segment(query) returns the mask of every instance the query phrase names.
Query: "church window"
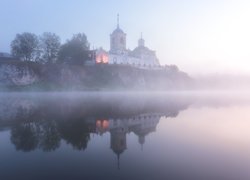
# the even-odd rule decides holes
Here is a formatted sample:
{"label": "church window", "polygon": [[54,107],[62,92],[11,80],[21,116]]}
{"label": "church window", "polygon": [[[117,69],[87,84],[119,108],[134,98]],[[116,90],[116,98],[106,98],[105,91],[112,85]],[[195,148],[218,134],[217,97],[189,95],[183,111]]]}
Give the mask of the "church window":
{"label": "church window", "polygon": [[123,45],[124,41],[124,40],[121,36],[120,40],[120,44],[121,42]]}

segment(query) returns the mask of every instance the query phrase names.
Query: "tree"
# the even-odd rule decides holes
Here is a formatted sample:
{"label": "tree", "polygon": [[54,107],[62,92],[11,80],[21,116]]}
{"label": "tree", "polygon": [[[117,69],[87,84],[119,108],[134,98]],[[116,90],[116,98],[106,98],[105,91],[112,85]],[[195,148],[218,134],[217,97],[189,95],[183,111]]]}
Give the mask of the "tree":
{"label": "tree", "polygon": [[15,38],[11,43],[11,51],[12,55],[20,58],[21,60],[26,61],[35,61],[38,59],[39,55],[39,42],[38,37],[34,34],[26,32],[25,33],[19,34],[17,34]]}
{"label": "tree", "polygon": [[60,41],[60,37],[53,33],[47,32],[45,32],[40,38],[40,39],[41,57],[43,62],[50,63],[51,63],[55,62],[58,56],[58,53],[61,45]]}
{"label": "tree", "polygon": [[56,150],[58,147],[59,149],[61,137],[59,131],[58,133],[57,122],[53,120],[51,120],[45,119],[44,121],[40,123],[40,133],[39,135],[40,139],[39,146],[42,150],[47,152]]}
{"label": "tree", "polygon": [[35,125],[34,127],[34,123],[22,123],[14,126],[11,131],[11,141],[15,146],[17,150],[20,150],[26,152],[32,151],[36,149],[38,145],[39,142],[38,129],[37,130]]}
{"label": "tree", "polygon": [[59,126],[61,137],[65,140],[66,143],[71,144],[74,149],[81,150],[85,150],[87,147],[88,143],[90,139],[90,132],[87,125],[85,120],[81,118],[76,117],[72,116],[74,117],[71,117],[70,121],[60,123]]}
{"label": "tree", "polygon": [[85,34],[84,33],[81,33],[73,35],[72,39],[67,41],[66,43],[61,46],[59,53],[59,61],[69,64],[82,64],[87,60],[89,56],[89,51],[88,53],[89,47],[89,43]]}

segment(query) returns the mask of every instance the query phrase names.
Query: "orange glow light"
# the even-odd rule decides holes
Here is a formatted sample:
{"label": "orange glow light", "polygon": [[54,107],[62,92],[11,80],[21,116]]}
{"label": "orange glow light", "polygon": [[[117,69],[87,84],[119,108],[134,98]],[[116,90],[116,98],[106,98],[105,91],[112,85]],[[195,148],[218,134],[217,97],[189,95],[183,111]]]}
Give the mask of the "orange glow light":
{"label": "orange glow light", "polygon": [[103,53],[96,56],[96,63],[99,64],[101,63],[106,64],[108,63],[108,55]]}
{"label": "orange glow light", "polygon": [[101,123],[102,125],[101,120],[97,120],[96,122],[96,126],[99,127],[101,127]]}
{"label": "orange glow light", "polygon": [[109,121],[108,120],[104,120],[102,126],[105,130],[106,129],[109,127]]}

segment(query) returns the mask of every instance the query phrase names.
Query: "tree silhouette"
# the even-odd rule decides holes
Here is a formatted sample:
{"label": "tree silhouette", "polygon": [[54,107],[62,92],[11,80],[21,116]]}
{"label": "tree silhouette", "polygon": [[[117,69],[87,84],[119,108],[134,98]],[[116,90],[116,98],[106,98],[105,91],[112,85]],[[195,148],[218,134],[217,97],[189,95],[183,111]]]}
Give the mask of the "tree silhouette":
{"label": "tree silhouette", "polygon": [[39,56],[39,42],[38,37],[34,34],[26,32],[25,33],[19,34],[17,34],[15,38],[11,43],[11,49],[12,55],[20,58],[21,60],[26,61],[34,61],[38,60]]}
{"label": "tree silhouette", "polygon": [[45,34],[44,32],[40,38],[40,39],[41,57],[43,62],[48,63],[52,63],[56,61],[58,57],[59,50],[61,45],[60,41],[60,37],[53,33],[49,32],[45,32]]}
{"label": "tree silhouette", "polygon": [[59,61],[63,63],[70,64],[80,65],[84,63],[88,58],[89,54],[88,49],[89,51],[89,43],[85,34],[83,33],[79,33],[74,35],[73,35],[72,39],[67,41],[66,43],[61,46],[59,53]]}
{"label": "tree silhouette", "polygon": [[87,144],[90,139],[90,134],[88,130],[88,128],[84,120],[82,119],[72,119],[74,120],[70,120],[65,123],[61,124],[60,128],[60,132],[62,137],[67,143],[72,145],[73,147],[74,148],[78,150],[84,150],[87,148]]}
{"label": "tree silhouette", "polygon": [[41,127],[41,131],[39,140],[40,138],[39,146],[42,150],[47,152],[56,150],[56,149],[60,147],[60,143],[61,137],[59,131],[58,133],[57,123],[55,121],[47,120],[43,122],[42,121]]}
{"label": "tree silhouette", "polygon": [[21,150],[25,152],[28,152],[36,149],[38,145],[39,141],[39,136],[38,136],[36,127],[34,123],[21,123],[23,124],[19,124],[13,127],[11,133],[11,141],[15,146],[17,150]]}

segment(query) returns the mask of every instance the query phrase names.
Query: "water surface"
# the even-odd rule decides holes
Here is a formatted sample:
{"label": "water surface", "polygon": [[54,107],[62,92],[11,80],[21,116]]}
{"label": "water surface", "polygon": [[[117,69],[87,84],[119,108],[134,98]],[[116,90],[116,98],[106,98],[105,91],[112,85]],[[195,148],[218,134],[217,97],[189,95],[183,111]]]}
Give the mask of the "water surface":
{"label": "water surface", "polygon": [[250,130],[250,96],[226,93],[213,94],[207,93],[156,93],[152,94],[142,93],[40,93],[36,94],[16,93],[0,94],[0,179],[136,179],[155,179],[230,180],[250,180],[250,174]]}

